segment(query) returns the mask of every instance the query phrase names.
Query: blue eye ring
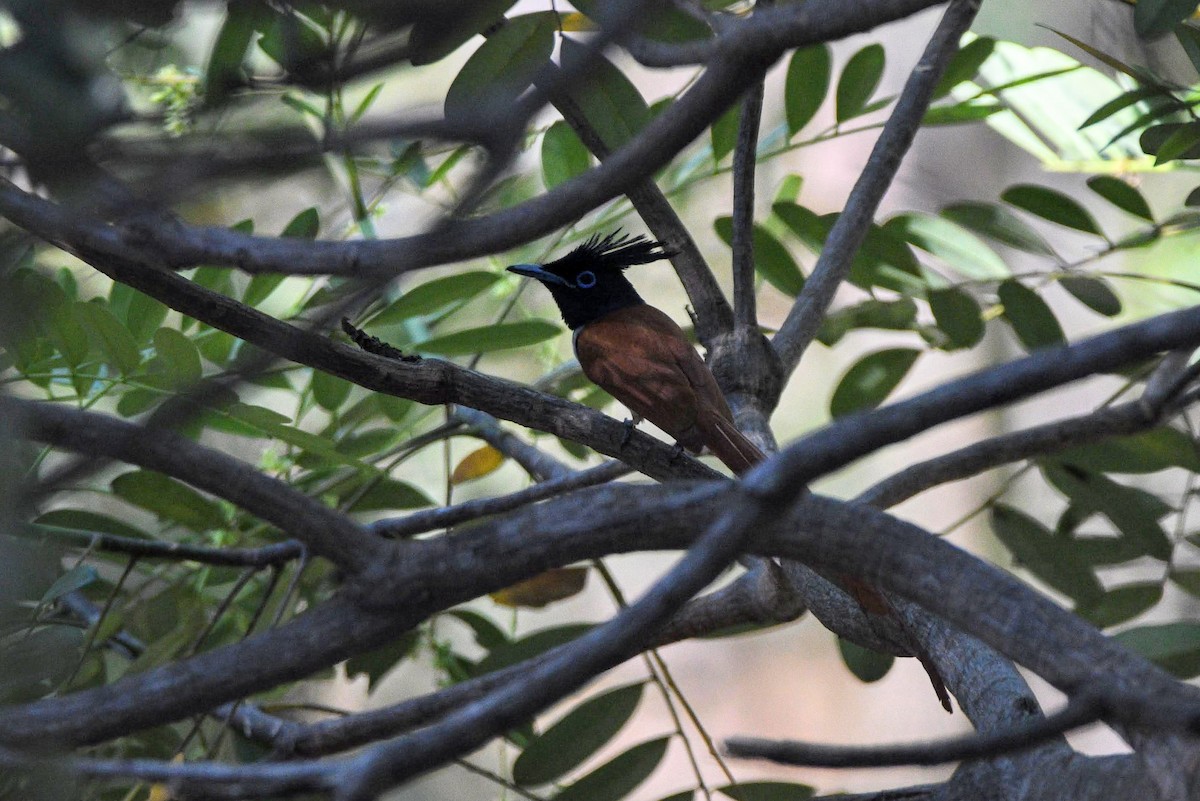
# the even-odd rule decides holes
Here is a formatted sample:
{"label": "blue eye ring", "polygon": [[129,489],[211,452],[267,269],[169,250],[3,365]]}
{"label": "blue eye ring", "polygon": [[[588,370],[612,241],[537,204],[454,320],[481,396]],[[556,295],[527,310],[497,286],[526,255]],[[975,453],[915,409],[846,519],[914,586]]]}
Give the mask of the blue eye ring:
{"label": "blue eye ring", "polygon": [[587,289],[595,286],[597,280],[595,275],[591,270],[586,270],[579,273],[576,277],[576,287]]}

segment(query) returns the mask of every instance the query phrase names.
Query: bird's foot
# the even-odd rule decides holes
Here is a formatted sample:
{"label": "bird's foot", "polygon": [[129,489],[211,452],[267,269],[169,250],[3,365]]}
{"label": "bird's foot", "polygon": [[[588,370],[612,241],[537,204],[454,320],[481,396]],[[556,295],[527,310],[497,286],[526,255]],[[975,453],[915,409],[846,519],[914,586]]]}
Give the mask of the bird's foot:
{"label": "bird's foot", "polygon": [[639,421],[639,420],[636,416],[624,421],[624,431],[620,443],[620,448],[625,448],[629,443]]}
{"label": "bird's foot", "polygon": [[673,464],[677,463],[680,459],[684,457],[686,450],[685,446],[680,442],[676,442],[673,447],[670,459],[670,463]]}

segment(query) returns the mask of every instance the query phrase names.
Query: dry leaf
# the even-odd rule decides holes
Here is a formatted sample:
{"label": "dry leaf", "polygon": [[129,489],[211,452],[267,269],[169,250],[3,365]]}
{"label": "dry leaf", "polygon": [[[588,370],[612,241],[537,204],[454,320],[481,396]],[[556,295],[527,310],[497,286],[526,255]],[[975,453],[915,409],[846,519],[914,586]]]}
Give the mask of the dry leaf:
{"label": "dry leaf", "polygon": [[453,471],[450,479],[451,485],[456,485],[485,476],[495,471],[502,465],[506,458],[503,453],[489,445],[485,446],[469,454],[460,461]]}
{"label": "dry leaf", "polygon": [[553,602],[576,595],[584,589],[588,572],[587,567],[570,567],[553,569],[489,595],[498,604],[511,607],[541,608]]}

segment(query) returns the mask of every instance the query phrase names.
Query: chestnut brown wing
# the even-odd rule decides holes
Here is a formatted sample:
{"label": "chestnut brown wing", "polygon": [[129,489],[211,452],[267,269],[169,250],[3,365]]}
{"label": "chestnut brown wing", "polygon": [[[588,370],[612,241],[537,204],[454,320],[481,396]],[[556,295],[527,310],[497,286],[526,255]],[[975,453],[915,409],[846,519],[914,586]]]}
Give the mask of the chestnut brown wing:
{"label": "chestnut brown wing", "polygon": [[586,375],[636,414],[648,420],[692,450],[699,450],[706,443],[695,425],[702,409],[715,406],[720,414],[729,415],[728,408],[712,376],[679,327],[664,313],[646,304],[621,309],[583,327],[575,337],[576,354]]}

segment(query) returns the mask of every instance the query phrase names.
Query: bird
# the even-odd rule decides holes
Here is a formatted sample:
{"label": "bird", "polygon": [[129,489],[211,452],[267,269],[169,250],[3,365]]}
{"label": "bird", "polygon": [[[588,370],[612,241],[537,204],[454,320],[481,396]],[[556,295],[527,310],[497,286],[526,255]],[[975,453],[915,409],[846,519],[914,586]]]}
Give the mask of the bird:
{"label": "bird", "polygon": [[[537,280],[549,290],[566,324],[573,333],[573,348],[585,376],[631,410],[635,419],[646,419],[695,454],[707,448],[738,477],[766,459],[766,454],[737,429],[730,408],[714,376],[681,329],[667,314],[645,302],[624,274],[627,268],[668,258],[675,255],[660,242],[641,236],[622,235],[619,230],[606,235],[595,234],[560,258],[543,264],[522,263],[509,266],[507,271]],[[837,579],[867,614],[891,618],[903,627],[889,601],[871,585],[854,577],[842,575]],[[935,666],[919,648],[915,650],[944,708],[951,710],[948,694]]]}
{"label": "bird", "polygon": [[674,256],[660,243],[641,236],[622,236],[619,230],[606,236],[594,235],[562,257],[544,264],[518,264],[507,267],[508,271],[538,280],[549,290],[573,336],[574,350],[585,376],[627,407],[636,418],[648,420],[694,454],[707,448],[738,476],[765,459],[765,454],[737,429],[729,406],[713,375],[679,326],[665,313],[644,301],[623,273],[626,268]]}

